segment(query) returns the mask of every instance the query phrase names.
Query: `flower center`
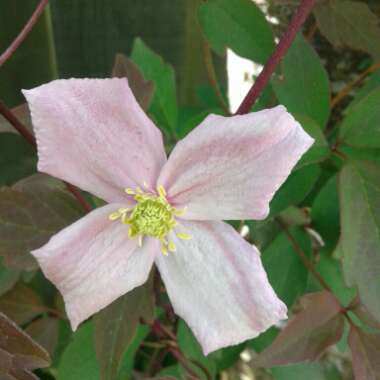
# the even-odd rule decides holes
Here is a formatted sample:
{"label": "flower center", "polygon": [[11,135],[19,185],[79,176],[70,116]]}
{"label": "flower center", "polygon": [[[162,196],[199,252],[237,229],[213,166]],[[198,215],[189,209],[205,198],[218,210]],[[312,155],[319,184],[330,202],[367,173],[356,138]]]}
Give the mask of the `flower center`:
{"label": "flower center", "polygon": [[[136,204],[133,208],[122,208],[115,212],[109,215],[109,220],[115,220],[120,219],[121,223],[130,225],[128,235],[130,239],[137,237],[141,246],[144,235],[156,238],[161,241],[161,249],[163,254],[167,255],[169,251],[174,252],[176,249],[175,243],[166,239],[168,234],[178,223],[174,217],[184,214],[185,210],[179,210],[171,206],[167,200],[165,190],[161,185],[157,189],[157,194],[154,193],[144,192],[139,188],[135,190],[128,188],[124,191],[135,198]],[[192,237],[185,233],[177,232],[177,236],[184,240],[188,240]]]}

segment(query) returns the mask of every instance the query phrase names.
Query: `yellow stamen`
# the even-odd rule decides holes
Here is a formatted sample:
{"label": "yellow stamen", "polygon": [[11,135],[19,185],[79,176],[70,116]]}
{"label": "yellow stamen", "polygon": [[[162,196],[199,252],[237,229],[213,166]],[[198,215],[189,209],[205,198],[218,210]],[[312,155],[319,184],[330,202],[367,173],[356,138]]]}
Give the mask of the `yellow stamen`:
{"label": "yellow stamen", "polygon": [[182,233],[178,233],[176,234],[177,236],[178,237],[183,240],[191,240],[192,238],[193,237],[189,234],[181,232]]}
{"label": "yellow stamen", "polygon": [[171,252],[175,252],[176,250],[176,246],[174,242],[172,241],[170,241],[168,245],[168,250]]}
{"label": "yellow stamen", "polygon": [[167,193],[166,192],[166,191],[162,185],[158,186],[157,190],[159,194],[162,198],[166,198]]}
{"label": "yellow stamen", "polygon": [[[158,239],[161,243],[161,250],[164,255],[168,255],[168,252],[176,252],[176,244],[172,241],[168,241],[167,236],[174,228],[178,224],[176,217],[184,214],[187,209],[179,210],[170,205],[166,197],[167,193],[163,186],[159,185],[156,189],[156,193],[148,192],[144,192],[139,186],[135,189],[128,188],[124,191],[133,197],[137,204],[132,208],[123,207],[109,215],[109,219],[113,221],[119,219],[124,224],[129,224],[128,235],[129,239],[138,238],[138,246],[142,246],[144,236],[149,236]],[[184,240],[188,240],[192,237],[185,233],[178,233],[177,236]],[[149,187],[144,182],[144,187]]]}

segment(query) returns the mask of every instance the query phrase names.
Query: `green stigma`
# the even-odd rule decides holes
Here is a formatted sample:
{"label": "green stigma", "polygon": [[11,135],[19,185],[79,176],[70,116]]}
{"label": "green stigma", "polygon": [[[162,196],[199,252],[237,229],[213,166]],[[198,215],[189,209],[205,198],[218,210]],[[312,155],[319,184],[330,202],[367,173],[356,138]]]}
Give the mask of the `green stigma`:
{"label": "green stigma", "polygon": [[[158,186],[156,194],[144,192],[139,188],[135,191],[130,188],[126,189],[126,193],[134,197],[136,204],[132,209],[128,208],[122,208],[110,215],[108,219],[113,220],[120,219],[123,224],[130,225],[128,232],[129,239],[138,238],[140,247],[142,242],[144,236],[156,238],[161,241],[161,250],[166,255],[169,251],[173,252],[177,249],[174,243],[166,238],[169,232],[178,224],[175,217],[183,214],[184,210],[178,210],[170,205],[166,197],[166,191],[162,186]],[[177,236],[182,239],[187,240],[192,236],[184,233],[177,233]]]}

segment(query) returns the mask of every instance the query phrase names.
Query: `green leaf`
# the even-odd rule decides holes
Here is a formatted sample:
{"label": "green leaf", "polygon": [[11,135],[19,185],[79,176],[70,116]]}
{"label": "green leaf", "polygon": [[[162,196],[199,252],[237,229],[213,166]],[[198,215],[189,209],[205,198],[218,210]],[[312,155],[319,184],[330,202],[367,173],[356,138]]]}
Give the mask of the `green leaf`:
{"label": "green leaf", "polygon": [[371,162],[361,161],[352,161],[344,167],[340,174],[339,185],[339,195],[341,210],[341,230],[340,247],[343,254],[344,273],[348,285],[357,285],[360,298],[363,303],[378,321],[380,321],[380,236],[380,166]]}
{"label": "green leaf", "polygon": [[8,266],[13,268],[30,270],[38,267],[35,260],[30,253],[31,250],[38,248],[48,241],[51,236],[76,220],[83,214],[83,210],[77,200],[69,193],[65,190],[60,188],[53,188],[44,183],[32,182],[25,181],[16,185],[12,188],[2,188],[0,191],[0,256],[4,256],[4,263]]}
{"label": "green leaf", "polygon": [[294,316],[280,333],[269,347],[259,354],[255,361],[259,365],[267,368],[275,366],[292,364],[304,361],[316,360],[329,346],[338,342],[342,335],[344,324],[344,318],[341,312],[341,307],[333,296],[329,292],[323,291],[304,296],[301,302],[303,306],[303,310]]}
{"label": "green leaf", "polygon": [[377,16],[369,9],[368,5],[362,2],[347,0],[330,0],[317,3],[314,10],[319,29],[324,36],[336,47],[349,47],[367,52],[373,56],[376,60],[380,58],[380,47],[378,43],[380,39],[380,31],[379,22]]}
{"label": "green leaf", "polygon": [[[285,233],[281,233],[265,250],[262,255],[262,260],[270,282],[279,298],[289,306],[290,308],[298,297],[304,293],[307,285],[308,273],[302,261],[298,255],[294,250],[293,246],[289,240]],[[294,228],[289,231],[308,257],[311,255],[311,242],[307,235],[300,229]]]}
{"label": "green leaf", "polygon": [[378,69],[369,76],[366,81],[364,85],[358,90],[349,106],[349,108],[353,106],[368,95],[374,90],[380,87],[380,69]]}
{"label": "green leaf", "polygon": [[92,322],[88,322],[80,327],[75,333],[72,341],[67,347],[62,356],[58,370],[58,380],[99,380],[99,366],[96,359],[94,340],[94,327]]}
{"label": "green leaf", "polygon": [[307,152],[303,155],[301,159],[297,164],[296,168],[299,168],[305,165],[313,163],[317,163],[328,158],[330,152],[328,144],[324,135],[319,125],[313,120],[306,116],[302,115],[295,115],[295,117],[300,124],[301,124],[303,128],[310,136],[314,138],[315,142]]}
{"label": "green leaf", "polygon": [[353,106],[348,108],[348,112],[341,125],[339,139],[343,141],[343,143],[354,147],[367,148],[380,148],[380,130],[379,126],[380,122],[380,109],[379,105],[380,101],[380,87],[371,92],[365,97]]}
{"label": "green leaf", "polygon": [[218,373],[227,369],[231,367],[239,361],[241,352],[246,348],[246,344],[245,342],[234,346],[226,347],[222,349],[216,351],[210,354],[210,356],[215,362],[216,368],[216,372]]}
{"label": "green leaf", "polygon": [[351,327],[349,338],[349,344],[351,349],[354,374],[355,374],[355,379],[362,380],[380,380],[380,334],[372,334],[366,333],[358,328],[354,327]]}
{"label": "green leaf", "polygon": [[340,261],[322,254],[316,268],[330,287],[334,294],[339,300],[343,306],[347,307],[356,295],[356,290],[352,288],[348,288],[344,281],[342,269]]}
{"label": "green leaf", "polygon": [[333,175],[326,183],[319,192],[314,200],[311,212],[312,226],[321,236],[325,244],[325,246],[332,249],[336,244],[339,236],[340,230],[339,208],[339,204],[337,184],[337,177]]}
{"label": "green leaf", "polygon": [[155,85],[155,89],[153,99],[149,110],[157,121],[158,125],[162,127],[167,132],[172,133],[176,130],[177,124],[178,113],[176,95],[175,73],[172,67],[164,62],[162,58],[147,46],[139,37],[134,42],[131,57],[132,61],[139,67],[143,74],[145,80],[152,81]]}
{"label": "green leaf", "polygon": [[281,75],[276,76],[272,81],[272,85],[275,92],[280,103],[284,104],[291,113],[305,115],[312,119],[323,129],[326,125],[330,111],[330,99],[329,82],[327,74],[318,56],[312,47],[306,42],[302,36],[298,36],[288,51],[281,65]]}
{"label": "green leaf", "polygon": [[303,201],[312,189],[318,178],[321,172],[319,165],[315,164],[311,164],[294,171],[276,193],[270,204],[271,215],[275,215],[286,209],[287,207],[298,204]]}
{"label": "green leaf", "polygon": [[136,352],[141,344],[148,335],[150,331],[149,326],[139,325],[133,339],[130,343],[123,357],[120,368],[119,373],[116,379],[121,380],[129,379],[131,377],[133,370],[135,366],[135,356]]}
{"label": "green leaf", "polygon": [[24,177],[35,173],[36,169],[36,163],[37,159],[32,147],[20,136],[14,133],[5,132],[0,134],[0,186],[5,185],[10,185]]}
{"label": "green leaf", "polygon": [[203,110],[199,108],[181,107],[180,111],[178,128],[177,130],[179,138],[183,138],[196,127],[211,113],[216,114],[223,115],[223,111],[218,108],[215,108]]}
{"label": "green leaf", "polygon": [[97,357],[99,362],[101,380],[113,380],[117,374],[124,354],[135,336],[140,319],[142,318],[147,321],[153,320],[154,311],[153,283],[151,279],[148,283],[133,290],[117,300],[101,311],[95,317],[95,336]]}
{"label": "green leaf", "polygon": [[[321,363],[309,363],[307,364],[300,364],[281,367],[270,369],[274,380],[326,380],[330,380],[327,376]],[[337,379],[341,380],[340,377]]]}
{"label": "green leaf", "polygon": [[[180,349],[187,357],[193,361],[192,367],[201,379],[207,379],[208,377],[205,373],[201,368],[202,366],[207,370],[207,374],[211,376],[211,378],[215,378],[216,372],[216,366],[214,361],[210,355],[206,357],[202,352],[202,350],[199,344],[191,331],[184,321],[180,320],[178,324],[177,337],[177,341]],[[180,372],[186,373],[185,368]],[[200,363],[201,367],[196,365],[196,363]]]}
{"label": "green leaf", "polygon": [[277,223],[271,218],[266,220],[260,221],[246,221],[245,225],[248,225],[249,229],[249,235],[251,240],[257,247],[261,252],[265,250],[281,232],[281,228],[278,223]]}
{"label": "green leaf", "polygon": [[199,11],[199,20],[203,30],[212,48],[219,54],[223,54],[227,47],[231,48],[235,53],[243,57],[251,59],[259,63],[264,63],[269,57],[274,47],[274,41],[273,34],[269,25],[260,9],[251,0],[210,0],[200,6]]}
{"label": "green leaf", "polygon": [[24,379],[22,380],[37,379],[33,376],[31,371],[40,368],[47,367],[50,363],[50,359],[49,355],[40,345],[35,342],[15,324],[3,314],[0,312],[0,377],[5,380],[12,379]]}
{"label": "green leaf", "polygon": [[[24,101],[23,97],[20,90],[23,88],[32,88],[57,78],[57,71],[51,18],[50,7],[46,7],[44,11],[25,39],[12,56],[10,60],[5,63],[0,72],[0,98],[4,100],[8,105],[12,106],[17,105]],[[38,1],[34,0],[26,2],[22,0],[1,0],[0,23],[0,51],[4,52],[19,33],[36,8]]]}

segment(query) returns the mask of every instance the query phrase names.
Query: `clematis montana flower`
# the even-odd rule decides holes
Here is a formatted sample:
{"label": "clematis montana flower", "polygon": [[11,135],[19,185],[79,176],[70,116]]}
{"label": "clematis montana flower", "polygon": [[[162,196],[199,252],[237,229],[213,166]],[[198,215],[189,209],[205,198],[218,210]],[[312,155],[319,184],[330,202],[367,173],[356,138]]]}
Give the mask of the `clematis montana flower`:
{"label": "clematis montana flower", "polygon": [[47,278],[51,280],[63,295],[68,316],[74,330],[83,321],[118,298],[146,281],[153,264],[157,265],[176,313],[188,323],[206,353],[252,338],[287,316],[286,306],[278,298],[269,283],[257,249],[244,240],[233,228],[221,220],[263,219],[269,214],[269,203],[275,192],[285,180],[296,163],[314,141],[282,106],[242,116],[226,117],[210,114],[200,125],[177,144],[167,160],[160,131],[140,108],[125,79],[80,79],[58,80],[24,92],[30,108],[38,146],[38,169],[75,185],[105,200],[108,204],[95,210],[51,238],[45,246],[32,252]]}

